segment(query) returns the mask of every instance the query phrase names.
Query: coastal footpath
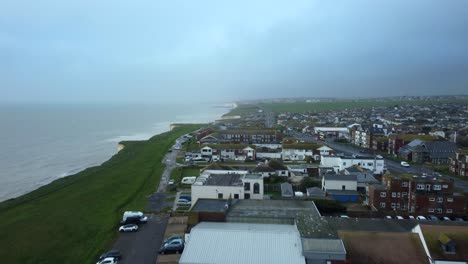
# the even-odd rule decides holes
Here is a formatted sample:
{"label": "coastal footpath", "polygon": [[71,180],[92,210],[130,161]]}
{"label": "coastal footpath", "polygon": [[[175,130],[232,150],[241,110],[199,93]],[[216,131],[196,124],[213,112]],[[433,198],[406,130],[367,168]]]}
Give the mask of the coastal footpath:
{"label": "coastal footpath", "polygon": [[0,234],[0,259],[5,263],[92,263],[103,249],[112,245],[118,235],[117,229],[122,212],[128,210],[144,210],[148,198],[154,191],[158,185],[164,170],[165,166],[161,161],[176,139],[183,135],[198,129],[202,125],[180,125],[170,131],[153,137],[146,141],[130,141],[118,143],[124,146],[120,151],[109,160],[99,166],[89,168],[74,175],[62,178],[25,195],[0,203],[0,223],[3,228]]}

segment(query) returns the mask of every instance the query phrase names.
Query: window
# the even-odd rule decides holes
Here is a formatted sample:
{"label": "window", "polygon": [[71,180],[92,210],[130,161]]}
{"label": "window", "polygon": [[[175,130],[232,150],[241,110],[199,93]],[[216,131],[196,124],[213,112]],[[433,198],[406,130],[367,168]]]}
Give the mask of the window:
{"label": "window", "polygon": [[223,199],[223,193],[218,193],[218,199]]}
{"label": "window", "polygon": [[250,191],[250,183],[249,182],[245,182],[244,185],[244,190],[246,191]]}
{"label": "window", "polygon": [[343,191],[346,190],[346,186],[344,185],[342,185],[342,189]]}
{"label": "window", "polygon": [[406,196],[407,194],[407,192],[402,192],[402,197]]}
{"label": "window", "polygon": [[397,203],[396,205],[399,210],[400,207],[400,203]]}
{"label": "window", "polygon": [[434,185],[433,188],[435,190],[441,190],[441,188],[442,190],[441,185]]}
{"label": "window", "polygon": [[399,198],[401,197],[401,193],[399,191],[397,194],[398,199]]}
{"label": "window", "polygon": [[244,199],[250,199],[250,195],[251,194],[247,193],[244,195]]}
{"label": "window", "polygon": [[392,194],[392,198],[395,198],[396,197],[396,193],[394,192],[392,192],[391,196]]}
{"label": "window", "polygon": [[391,203],[391,208],[394,209],[395,209],[395,205],[396,207],[395,203]]}
{"label": "window", "polygon": [[443,203],[443,197],[438,197],[437,200],[438,203]]}
{"label": "window", "polygon": [[402,182],[402,187],[408,187],[408,182]]}
{"label": "window", "polygon": [[381,197],[385,198],[386,196],[386,192],[382,192],[380,193],[380,197]]}
{"label": "window", "polygon": [[442,213],[442,209],[441,208],[437,208],[437,213],[440,214]]}
{"label": "window", "polygon": [[451,209],[447,209],[447,213],[452,213],[454,211]]}
{"label": "window", "polygon": [[426,184],[426,190],[429,191],[430,191],[431,187],[431,184]]}
{"label": "window", "polygon": [[260,187],[259,183],[254,183],[253,188],[253,193],[255,194],[259,194],[260,192]]}
{"label": "window", "polygon": [[385,208],[386,206],[385,202],[381,202],[380,205],[381,208]]}
{"label": "window", "polygon": [[433,213],[435,211],[433,210],[435,209],[432,208],[428,209],[429,214],[430,213]]}
{"label": "window", "polygon": [[423,184],[417,184],[417,190],[424,190],[425,189],[425,185]]}
{"label": "window", "polygon": [[373,166],[373,163],[367,163],[367,166]]}
{"label": "window", "polygon": [[453,202],[453,198],[447,198],[447,202]]}
{"label": "window", "polygon": [[346,164],[346,162],[343,162],[344,167]]}
{"label": "window", "polygon": [[239,194],[234,194],[234,199],[239,199]]}
{"label": "window", "polygon": [[431,197],[432,198],[429,198],[430,203],[431,202],[435,201],[435,198]]}

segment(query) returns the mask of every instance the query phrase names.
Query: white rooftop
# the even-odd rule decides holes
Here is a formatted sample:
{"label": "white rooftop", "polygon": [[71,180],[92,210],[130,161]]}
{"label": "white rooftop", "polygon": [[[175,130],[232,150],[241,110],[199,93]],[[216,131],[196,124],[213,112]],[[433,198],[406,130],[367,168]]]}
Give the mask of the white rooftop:
{"label": "white rooftop", "polygon": [[300,235],[295,225],[263,224],[237,223],[215,223],[201,222],[191,230],[189,241],[186,243],[185,248],[179,262],[180,264],[223,263],[229,264],[246,263],[268,264],[281,263],[293,264],[298,263],[305,264],[305,259],[302,253],[302,245]]}

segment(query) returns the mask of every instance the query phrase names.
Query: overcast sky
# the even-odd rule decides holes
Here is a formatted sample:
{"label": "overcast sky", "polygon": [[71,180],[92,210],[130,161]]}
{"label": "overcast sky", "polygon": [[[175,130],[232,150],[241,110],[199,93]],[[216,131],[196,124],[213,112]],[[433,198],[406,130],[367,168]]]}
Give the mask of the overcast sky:
{"label": "overcast sky", "polygon": [[81,102],[120,102],[197,101],[210,100],[229,101],[243,99],[310,96],[323,97],[370,97],[396,95],[468,94],[468,0],[396,0],[380,1],[370,0],[238,1],[157,1],[79,0],[75,1],[49,0],[1,0],[0,8],[0,101]]}

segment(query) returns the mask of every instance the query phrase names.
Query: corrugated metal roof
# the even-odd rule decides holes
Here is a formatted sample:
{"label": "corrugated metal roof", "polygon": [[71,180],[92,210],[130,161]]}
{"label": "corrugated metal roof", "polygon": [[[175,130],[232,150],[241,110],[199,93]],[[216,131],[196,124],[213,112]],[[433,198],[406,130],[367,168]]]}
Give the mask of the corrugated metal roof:
{"label": "corrugated metal roof", "polygon": [[302,246],[299,232],[294,225],[257,224],[235,223],[211,223],[203,222],[194,227],[191,231],[190,238],[178,263],[185,264],[216,263],[236,264],[239,263],[256,263],[260,264],[281,263],[305,263],[305,259],[302,254]]}

